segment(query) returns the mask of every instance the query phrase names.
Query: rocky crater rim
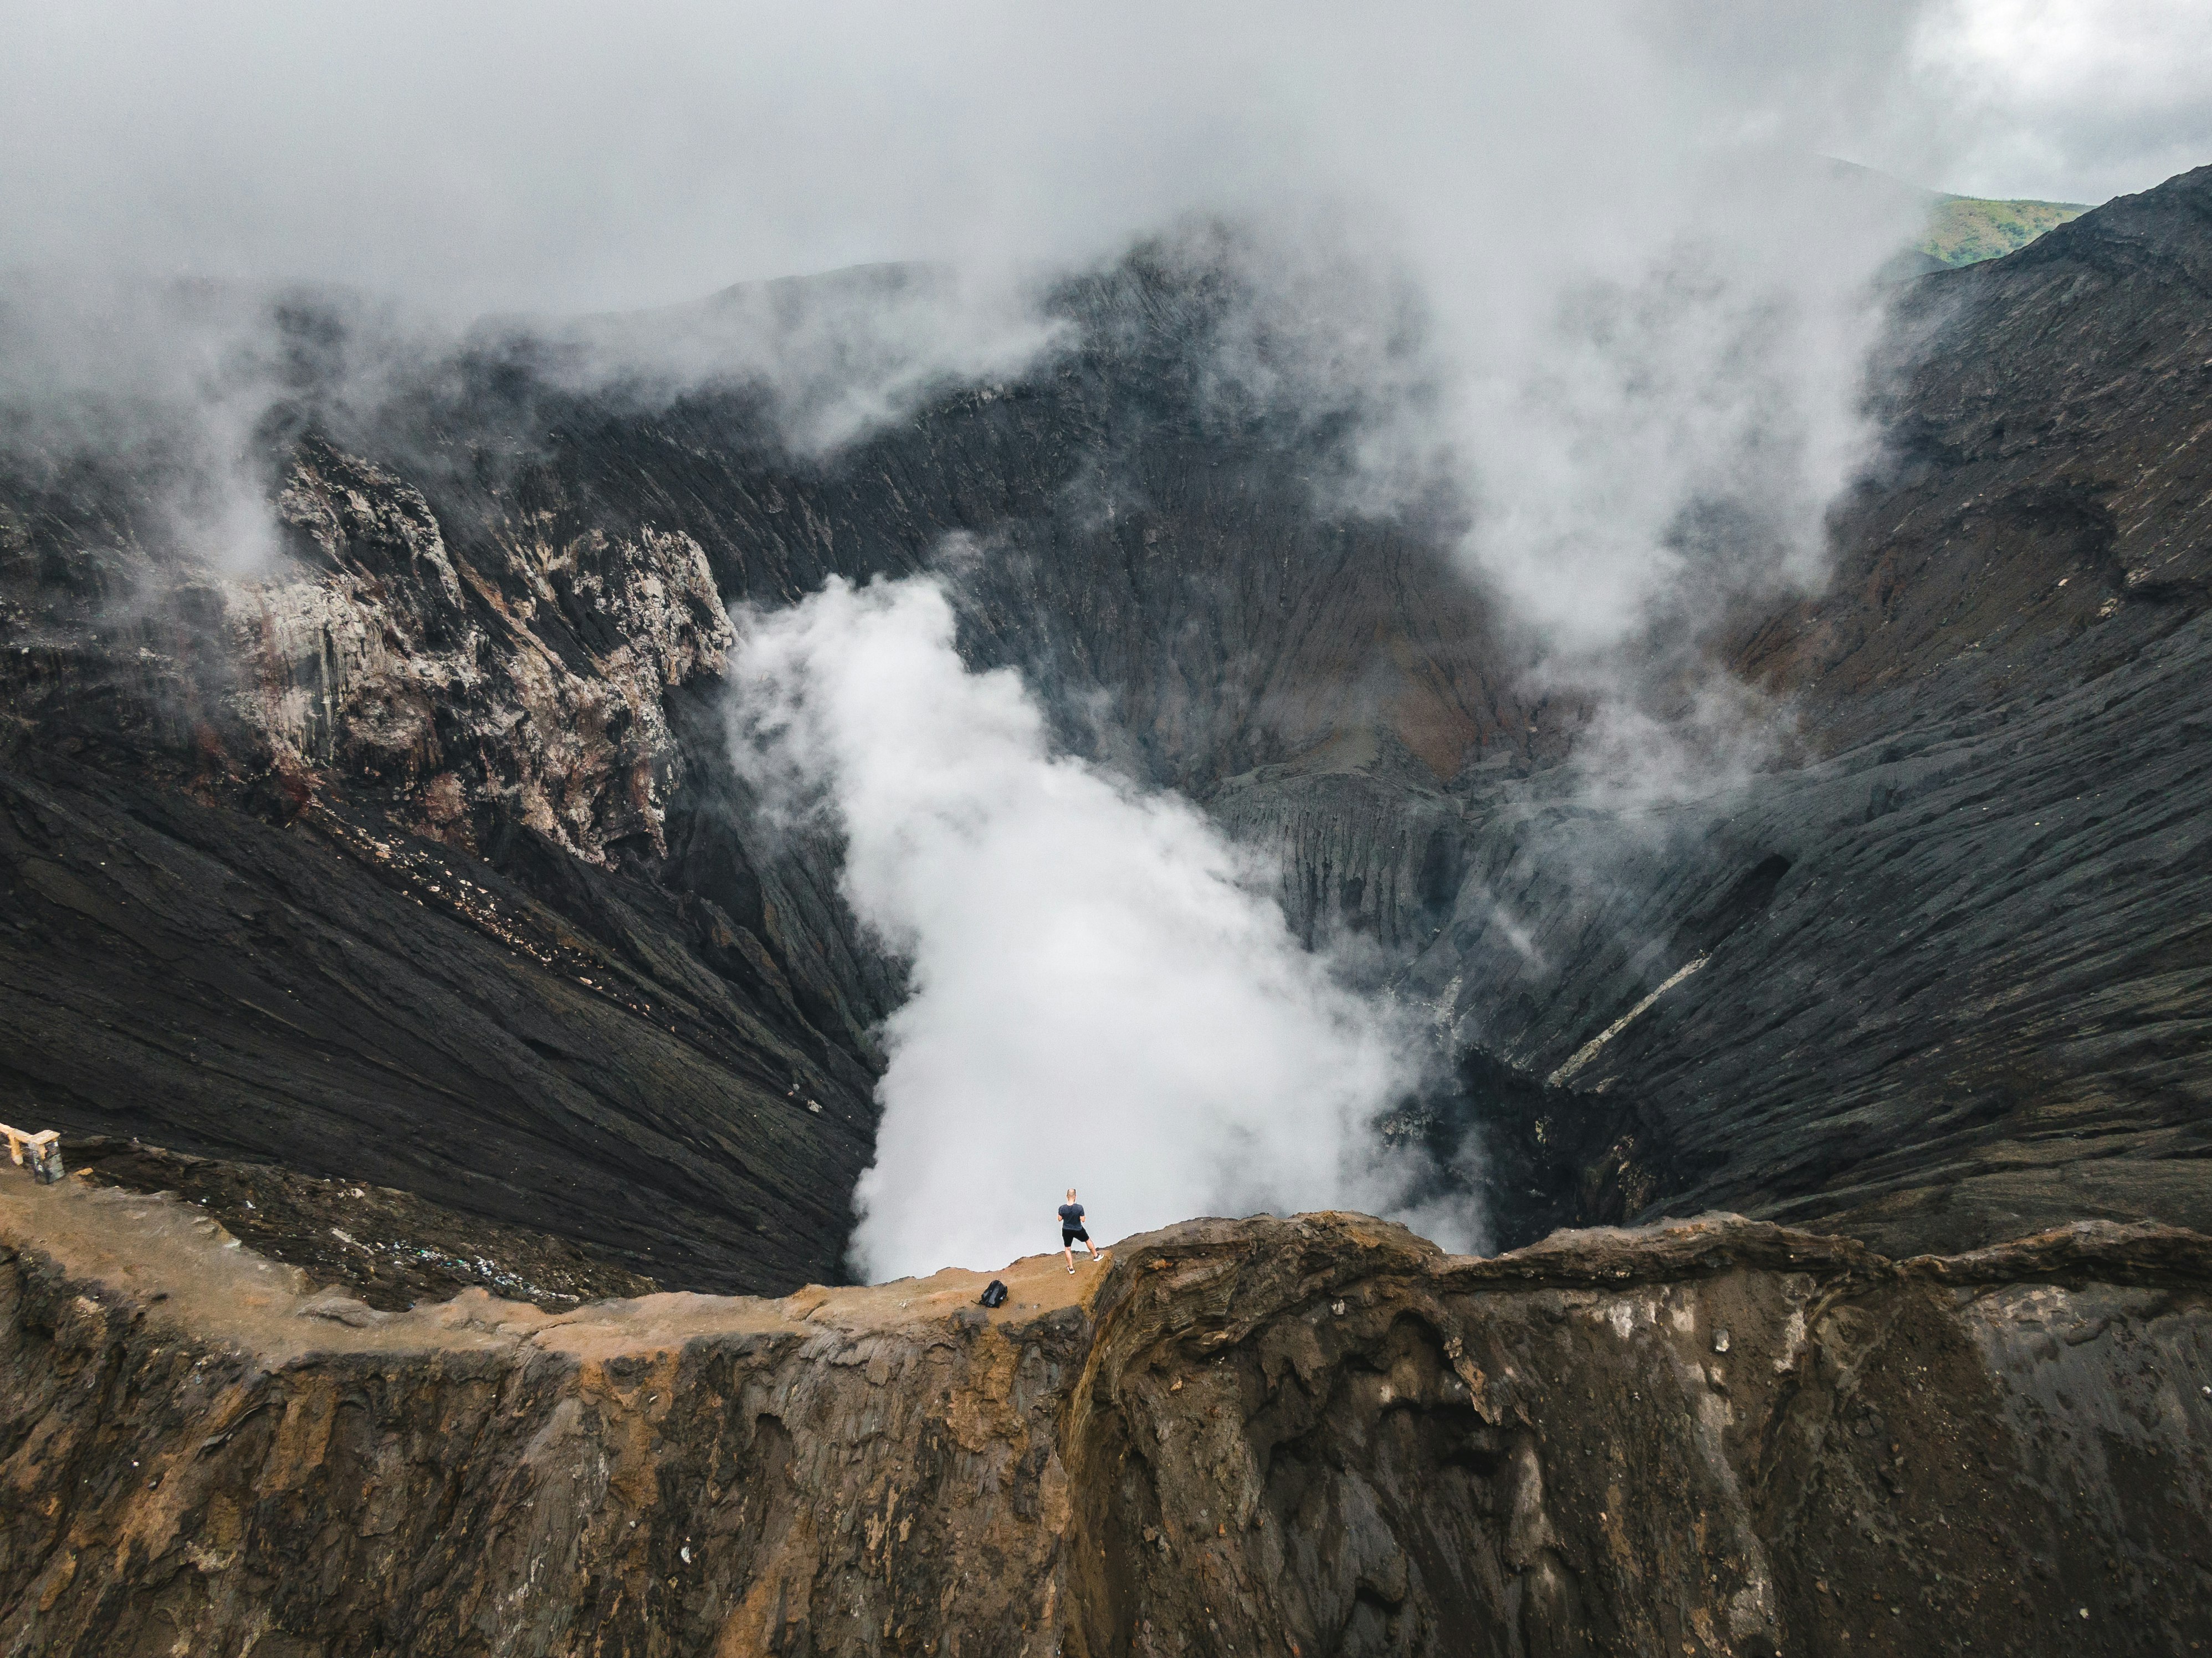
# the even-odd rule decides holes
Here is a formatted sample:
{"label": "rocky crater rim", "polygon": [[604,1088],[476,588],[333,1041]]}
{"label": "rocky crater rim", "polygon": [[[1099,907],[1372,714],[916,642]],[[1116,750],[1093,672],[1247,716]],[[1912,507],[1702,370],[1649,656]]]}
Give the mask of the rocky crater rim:
{"label": "rocky crater rim", "polygon": [[[1139,1292],[1189,1291],[1199,1307],[1235,1318],[1218,1292],[1249,1261],[1291,1269],[1305,1297],[1360,1296],[1382,1282],[1419,1280],[1445,1294],[1539,1288],[1603,1292],[1748,1268],[1802,1273],[1825,1282],[1917,1277],[1969,1291],[2026,1282],[2212,1284],[2212,1236],[2153,1223],[2082,1222],[1970,1254],[1892,1260],[1854,1242],[1722,1212],[1638,1227],[1567,1230],[1499,1257],[1452,1256],[1398,1224],[1347,1212],[1190,1221],[1121,1241],[1104,1262],[1067,1273],[1058,1254],[1024,1257],[993,1272],[948,1266],[928,1277],[865,1286],[809,1286],[781,1299],[667,1291],[555,1313],[471,1287],[445,1301],[386,1313],[246,1248],[212,1218],[164,1193],[0,1181],[0,1246],[47,1266],[84,1297],[124,1303],[185,1336],[234,1347],[270,1366],[329,1352],[417,1353],[535,1348],[586,1362],[672,1353],[701,1339],[900,1333],[925,1338],[933,1326],[951,1337],[991,1326],[1009,1333],[1073,1313],[1094,1327]],[[1002,1308],[984,1309],[977,1298],[994,1277],[1010,1291]]]}

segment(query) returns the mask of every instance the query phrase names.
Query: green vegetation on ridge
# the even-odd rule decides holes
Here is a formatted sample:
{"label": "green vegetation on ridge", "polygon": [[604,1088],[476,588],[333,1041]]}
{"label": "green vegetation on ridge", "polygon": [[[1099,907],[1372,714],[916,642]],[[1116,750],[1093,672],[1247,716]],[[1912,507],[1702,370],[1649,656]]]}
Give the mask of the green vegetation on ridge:
{"label": "green vegetation on ridge", "polygon": [[2090,210],[2089,204],[2022,199],[2000,200],[1942,195],[1932,207],[1925,236],[1917,246],[1917,250],[1945,266],[1960,266],[2006,255],[2019,249],[2045,233]]}
{"label": "green vegetation on ridge", "polygon": [[2012,253],[2050,230],[2090,211],[2093,204],[2021,198],[1980,198],[1929,190],[1860,164],[1825,157],[1836,179],[1894,206],[1900,217],[1917,213],[1923,234],[1899,254],[1884,274],[1893,281],[1976,263]]}

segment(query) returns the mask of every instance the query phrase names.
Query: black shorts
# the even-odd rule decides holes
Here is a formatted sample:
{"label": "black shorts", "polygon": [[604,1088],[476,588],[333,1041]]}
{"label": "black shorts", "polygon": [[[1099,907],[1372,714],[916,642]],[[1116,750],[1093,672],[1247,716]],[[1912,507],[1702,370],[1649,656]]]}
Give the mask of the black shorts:
{"label": "black shorts", "polygon": [[1073,1229],[1063,1228],[1063,1248],[1078,1241],[1089,1242],[1088,1231],[1080,1226]]}

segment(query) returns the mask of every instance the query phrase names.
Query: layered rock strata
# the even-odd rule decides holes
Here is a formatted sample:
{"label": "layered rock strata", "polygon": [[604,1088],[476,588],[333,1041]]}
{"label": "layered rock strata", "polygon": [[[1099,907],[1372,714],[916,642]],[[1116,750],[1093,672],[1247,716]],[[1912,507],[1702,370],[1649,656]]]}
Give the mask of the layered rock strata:
{"label": "layered rock strata", "polygon": [[2212,1240],[2154,1227],[2083,1226],[1967,1256],[1890,1262],[1856,1245],[1724,1216],[1638,1231],[1574,1232],[1494,1260],[1447,1257],[1397,1229],[1351,1215],[1194,1223],[1131,1240],[1073,1278],[1049,1256],[1006,1268],[1007,1304],[981,1310],[977,1272],[764,1301],[666,1294],[550,1314],[471,1291],[441,1305],[384,1313],[240,1249],[189,1206],[140,1194],[9,1181],[1,1189],[0,1640],[14,1653],[499,1654],[1366,1654],[2184,1652],[2212,1636],[2204,1564],[2212,1552]]}

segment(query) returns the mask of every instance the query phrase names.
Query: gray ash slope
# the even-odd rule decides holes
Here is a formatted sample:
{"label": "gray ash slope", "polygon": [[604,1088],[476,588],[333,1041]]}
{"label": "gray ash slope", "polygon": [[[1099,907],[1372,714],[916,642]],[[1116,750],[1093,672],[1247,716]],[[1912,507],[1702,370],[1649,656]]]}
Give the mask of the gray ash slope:
{"label": "gray ash slope", "polygon": [[[1794,698],[1812,762],[1762,774],[1709,809],[1655,813],[1634,834],[1584,823],[1540,780],[1471,793],[1475,873],[1449,941],[1422,969],[1427,982],[1480,984],[1486,1040],[1542,1077],[1700,954],[1711,958],[1571,1075],[1574,1086],[1624,1103],[1580,1114],[1614,1135],[1578,1173],[1577,1191],[1628,1211],[1739,1204],[1796,1224],[1849,1230],[1888,1250],[1960,1248],[2070,1218],[2156,1216],[2200,1228],[2212,1221],[2212,169],[2201,169],[2068,225],[2007,259],[1922,280],[1907,305],[1927,339],[1893,391],[1890,465],[1838,514],[1836,572],[1825,597],[1740,626],[1735,658],[1746,672]],[[1570,886],[1544,854],[1578,837],[1605,878]],[[1545,970],[1498,935],[1493,902],[1532,930]]]}
{"label": "gray ash slope", "polygon": [[[479,350],[365,417],[325,399],[312,369],[261,430],[287,551],[252,579],[195,564],[169,538],[159,456],[83,463],[15,450],[0,494],[6,868],[0,1059],[9,1108],[85,1130],[392,1186],[453,1211],[556,1232],[669,1285],[763,1290],[836,1275],[850,1189],[872,1143],[870,1029],[900,990],[836,898],[834,844],[764,835],[724,756],[715,671],[734,604],[790,602],[825,579],[925,568],[953,531],[985,549],[963,581],[963,647],[975,661],[1018,663],[1085,742],[1284,848],[1293,925],[1364,932],[1466,1045],[1462,1087],[1426,1113],[1440,1154],[1480,1136],[1506,1240],[1559,1223],[1724,1206],[1857,1231],[1888,1248],[1958,1248],[2083,1213],[2212,1224],[2203,1170],[2208,968],[2204,680],[2212,169],[2081,218],[2008,259],[1923,279],[1911,298],[1920,344],[1892,392],[1892,460],[1838,513],[1836,580],[1819,601],[1735,618],[1729,649],[1741,671],[1796,701],[1804,753],[1724,799],[1608,817],[1571,785],[1578,708],[1529,701],[1510,629],[1449,565],[1448,519],[1372,521],[1320,507],[1341,434],[1329,418],[1222,405],[1203,372],[1211,335],[1237,296],[1219,273],[1146,252],[1063,295],[1079,343],[1018,382],[959,392],[823,460],[793,455],[742,387],[660,401],[562,392],[526,340]],[[1699,956],[1707,958],[1553,1089],[1541,1081]],[[1104,738],[1079,714],[1103,689],[1113,716]]]}

